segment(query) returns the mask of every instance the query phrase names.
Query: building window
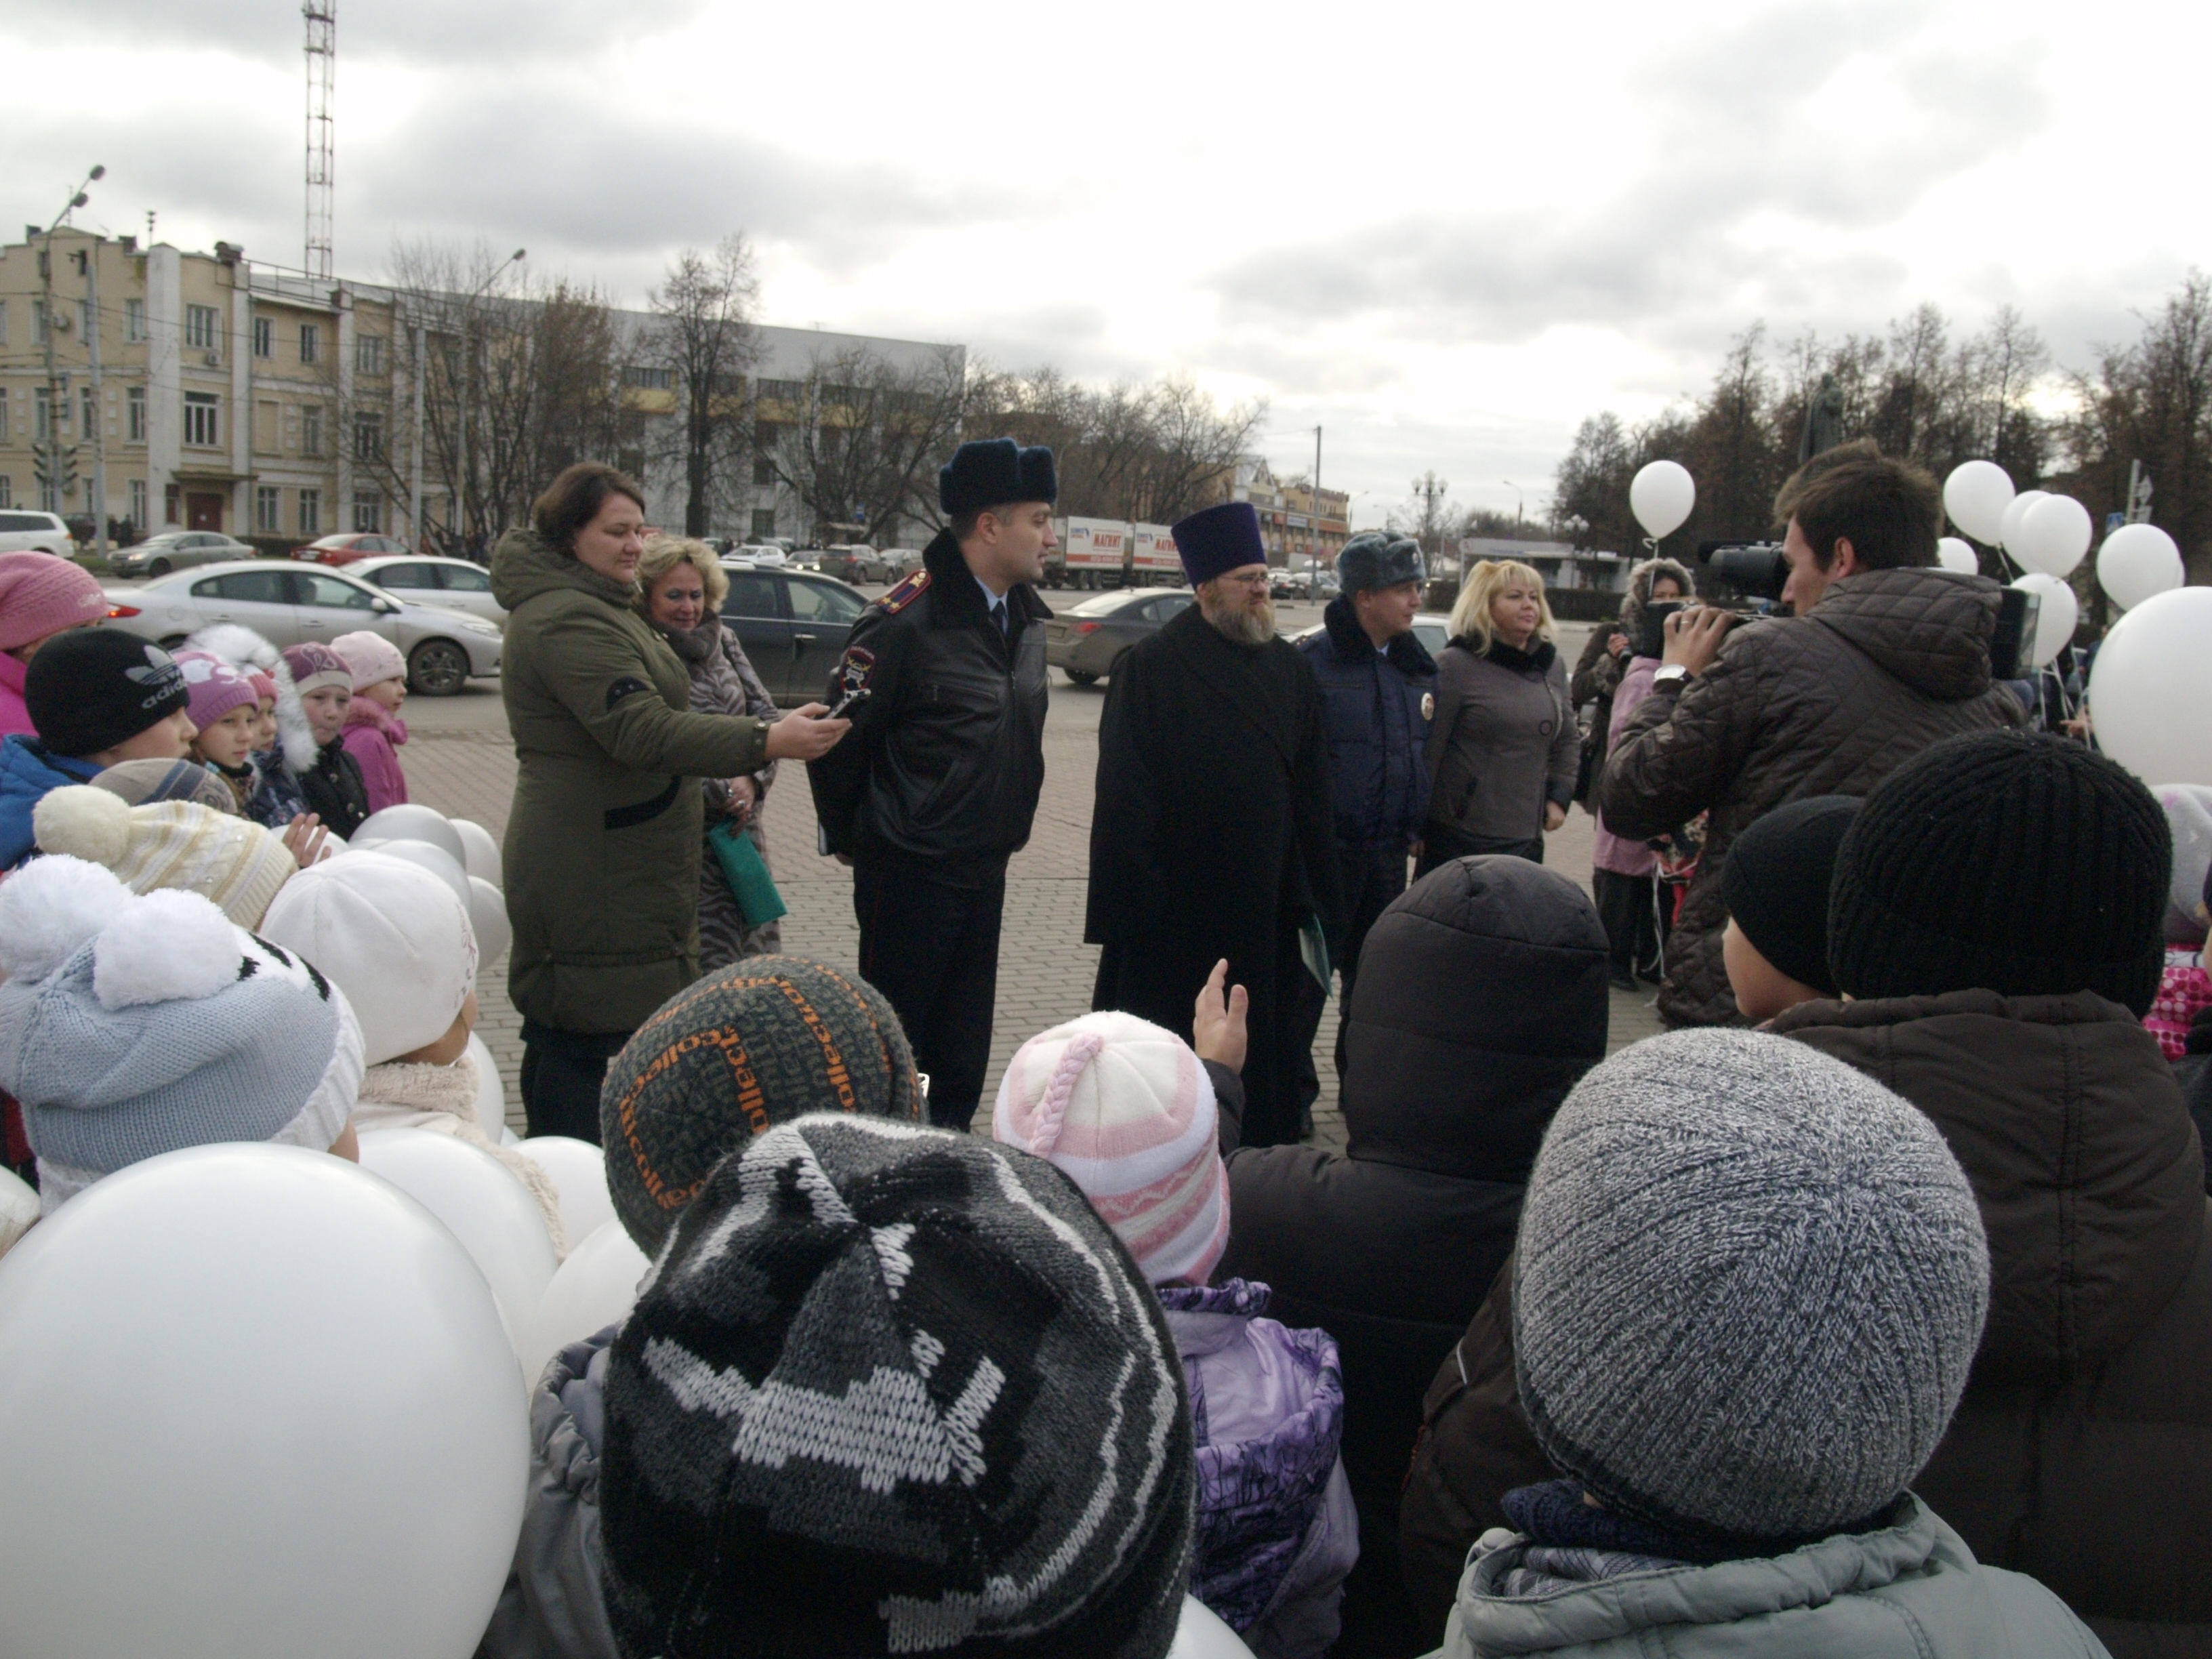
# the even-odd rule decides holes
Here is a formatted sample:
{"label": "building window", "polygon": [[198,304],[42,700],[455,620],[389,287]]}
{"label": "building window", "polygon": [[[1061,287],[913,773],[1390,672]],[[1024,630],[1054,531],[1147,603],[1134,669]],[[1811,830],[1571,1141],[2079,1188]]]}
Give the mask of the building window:
{"label": "building window", "polygon": [[135,478],[129,481],[129,514],[133,530],[143,529],[148,523],[148,488],[145,479]]}
{"label": "building window", "polygon": [[776,482],[776,471],[773,458],[764,453],[756,455],[753,466],[753,482],[756,486],[773,486]]}
{"label": "building window", "polygon": [[43,386],[33,388],[34,404],[33,436],[35,441],[45,441],[52,436],[50,388]]}
{"label": "building window", "polygon": [[304,455],[319,458],[323,453],[322,433],[322,410],[319,406],[310,405],[301,408],[301,449]]}
{"label": "building window", "polygon": [[255,525],[258,532],[268,534],[281,533],[282,491],[277,486],[257,486],[255,493]]}
{"label": "building window", "polygon": [[319,535],[319,509],[320,492],[319,489],[305,488],[298,492],[298,533],[312,538]]}
{"label": "building window", "polygon": [[622,372],[622,384],[627,387],[663,390],[673,389],[674,372],[671,368],[639,366],[626,366]]}
{"label": "building window", "polygon": [[319,325],[313,323],[303,323],[300,325],[299,342],[299,360],[303,364],[314,364],[319,360]]}
{"label": "building window", "polygon": [[98,429],[98,411],[96,400],[90,386],[87,386],[81,392],[81,433],[88,438],[96,436]]}
{"label": "building window", "polygon": [[8,341],[8,314],[6,301],[0,301],[0,347],[4,347]]}
{"label": "building window", "polygon": [[805,382],[791,380],[774,380],[763,379],[758,384],[758,396],[762,398],[795,404],[803,401],[805,392]]}
{"label": "building window", "polygon": [[33,325],[33,344],[45,343],[48,337],[47,319],[45,303],[42,300],[34,300],[31,302]]}
{"label": "building window", "polygon": [[143,299],[125,299],[124,305],[125,331],[126,343],[142,343],[147,339],[145,305]]}
{"label": "building window", "polygon": [[219,349],[219,332],[220,313],[216,307],[189,304],[185,308],[185,344],[190,349]]}
{"label": "building window", "polygon": [[131,386],[126,392],[126,438],[129,442],[143,443],[147,439],[147,392],[143,386]]}
{"label": "building window", "polygon": [[89,339],[93,325],[93,309],[89,298],[81,298],[76,301],[78,313],[77,324],[80,339]]}
{"label": "building window", "polygon": [[751,534],[755,540],[764,540],[775,535],[775,514],[774,508],[752,510],[751,518]]}
{"label": "building window", "polygon": [[357,411],[353,422],[354,446],[353,452],[356,461],[368,463],[380,460],[384,453],[384,418],[380,413]]}
{"label": "building window", "polygon": [[252,320],[252,354],[256,358],[265,359],[272,357],[274,349],[274,331],[273,319],[266,317],[255,317]]}
{"label": "building window", "polygon": [[9,475],[0,474],[0,508],[12,507],[12,479]]}
{"label": "building window", "polygon": [[371,490],[362,490],[356,493],[353,499],[353,531],[356,533],[381,534],[382,500],[380,493]]}
{"label": "building window", "polygon": [[368,335],[357,335],[356,340],[356,369],[357,373],[366,374],[381,374],[385,368],[385,339],[381,337]]}
{"label": "building window", "polygon": [[213,447],[219,444],[219,400],[214,394],[186,393],[184,398],[184,441],[186,445]]}

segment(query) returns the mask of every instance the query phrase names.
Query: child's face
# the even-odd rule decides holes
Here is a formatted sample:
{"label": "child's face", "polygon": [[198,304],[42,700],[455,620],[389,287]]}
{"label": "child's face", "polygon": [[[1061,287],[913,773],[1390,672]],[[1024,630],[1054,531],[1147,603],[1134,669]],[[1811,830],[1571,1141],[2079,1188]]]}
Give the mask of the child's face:
{"label": "child's face", "polygon": [[301,702],[314,739],[319,746],[325,745],[338,738],[343,729],[352,693],[348,690],[333,686],[322,686],[304,694]]}
{"label": "child's face", "polygon": [[258,702],[252,745],[254,750],[262,751],[272,749],[276,742],[277,728],[273,699],[264,699]]}
{"label": "child's face", "polygon": [[234,708],[198,733],[193,750],[200,759],[234,769],[241,767],[251,752],[259,719],[258,708],[251,704]]}
{"label": "child's face", "polygon": [[100,757],[105,765],[112,765],[125,760],[142,759],[176,760],[187,757],[197,732],[185,710],[180,708],[132,738],[106,751]]}
{"label": "child's face", "polygon": [[376,702],[388,713],[397,714],[407,697],[407,689],[404,681],[396,678],[380,681],[366,688],[359,694]]}

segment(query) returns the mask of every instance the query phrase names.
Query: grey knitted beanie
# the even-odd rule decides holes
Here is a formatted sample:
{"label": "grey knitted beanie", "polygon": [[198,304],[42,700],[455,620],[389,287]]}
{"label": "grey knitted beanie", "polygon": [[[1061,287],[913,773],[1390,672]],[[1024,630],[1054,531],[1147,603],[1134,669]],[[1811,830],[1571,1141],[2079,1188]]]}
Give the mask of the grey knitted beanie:
{"label": "grey knitted beanie", "polygon": [[1792,1541],[1834,1533],[1870,1518],[1904,1492],[1936,1449],[1964,1389],[1988,1309],[1988,1247],[1971,1188],[1942,1137],[1923,1114],[1868,1078],[1802,1045],[1759,1032],[1708,1030],[1670,1034],[1627,1048],[1589,1073],[1558,1112],[1531,1176],[1520,1229],[1513,1311],[1520,1398],[1547,1455],[1607,1508],[1698,1536]]}
{"label": "grey knitted beanie", "polygon": [[1163,1659],[1172,1642],[1188,1576],[1196,1473],[1191,1412],[1165,1315],[1125,1249],[1070,1180],[1045,1161],[983,1138],[861,1115],[823,1113],[773,1126],[723,1161],[681,1215],[609,1354],[599,1492],[606,1610],[625,1659],[719,1659],[726,1655],[992,1655],[997,1659]]}
{"label": "grey knitted beanie", "polygon": [[896,1014],[882,994],[858,977],[800,957],[750,957],[677,993],[635,1032],[608,1068],[601,1093],[601,1125],[611,1199],[626,1231],[647,1255],[657,1254],[679,1212],[724,1156],[775,1123],[826,1109],[920,1120],[921,1087],[911,1051]]}

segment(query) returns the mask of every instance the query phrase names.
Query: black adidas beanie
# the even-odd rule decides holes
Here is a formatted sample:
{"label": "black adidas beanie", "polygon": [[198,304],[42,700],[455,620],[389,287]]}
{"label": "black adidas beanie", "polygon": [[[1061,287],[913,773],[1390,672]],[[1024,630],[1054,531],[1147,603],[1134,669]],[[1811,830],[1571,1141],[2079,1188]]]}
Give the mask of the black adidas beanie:
{"label": "black adidas beanie", "polygon": [[626,1231],[648,1257],[657,1254],[678,1214],[725,1155],[771,1126],[813,1111],[842,1111],[919,1121],[923,1109],[915,1060],[896,1014],[879,992],[857,977],[799,957],[763,956],[745,958],[678,992],[635,1031],[609,1066],[602,1089],[600,1118],[610,1196]]}
{"label": "black adidas beanie", "polygon": [[1840,842],[1863,804],[1856,797],[1822,796],[1788,803],[1755,821],[1729,847],[1721,881],[1723,902],[1743,937],[1773,968],[1793,981],[1833,996],[1836,991],[1827,961],[1827,922],[1832,874]]}
{"label": "black adidas beanie", "polygon": [[112,749],[148,730],[189,702],[182,671],[161,647],[112,628],[70,629],[46,641],[23,673],[23,696],[27,711],[41,742],[55,755],[77,758]]}
{"label": "black adidas beanie", "polygon": [[687,1210],[609,1352],[599,1490],[605,1604],[624,1659],[721,1659],[725,1656],[972,1656],[1003,1659],[1163,1659],[1173,1642],[1188,1577],[1197,1478],[1193,1423],[1178,1355],[1161,1305],[1127,1250],[1070,1179],[1045,1161],[981,1137],[872,1117],[823,1113],[774,1126],[721,1162]]}
{"label": "black adidas beanie", "polygon": [[2162,927],[2172,858],[2166,817],[2147,788],[2120,765],[2072,740],[2004,730],[1963,736],[1938,744],[1895,771],[1870,796],[1842,842],[1830,897],[1828,957],[1838,989],[1863,1000],[1983,988],[2009,995],[2063,994],[2089,989],[2145,1015],[2160,982],[2164,955]]}

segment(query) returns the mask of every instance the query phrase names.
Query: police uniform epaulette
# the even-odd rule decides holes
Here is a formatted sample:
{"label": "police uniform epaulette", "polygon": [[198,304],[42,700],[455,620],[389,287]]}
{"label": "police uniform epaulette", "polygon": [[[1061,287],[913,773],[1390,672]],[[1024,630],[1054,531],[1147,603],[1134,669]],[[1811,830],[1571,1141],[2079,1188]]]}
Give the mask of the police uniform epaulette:
{"label": "police uniform epaulette", "polygon": [[930,573],[925,568],[915,571],[885,592],[877,602],[886,615],[896,615],[908,606],[927,589],[931,580]]}

